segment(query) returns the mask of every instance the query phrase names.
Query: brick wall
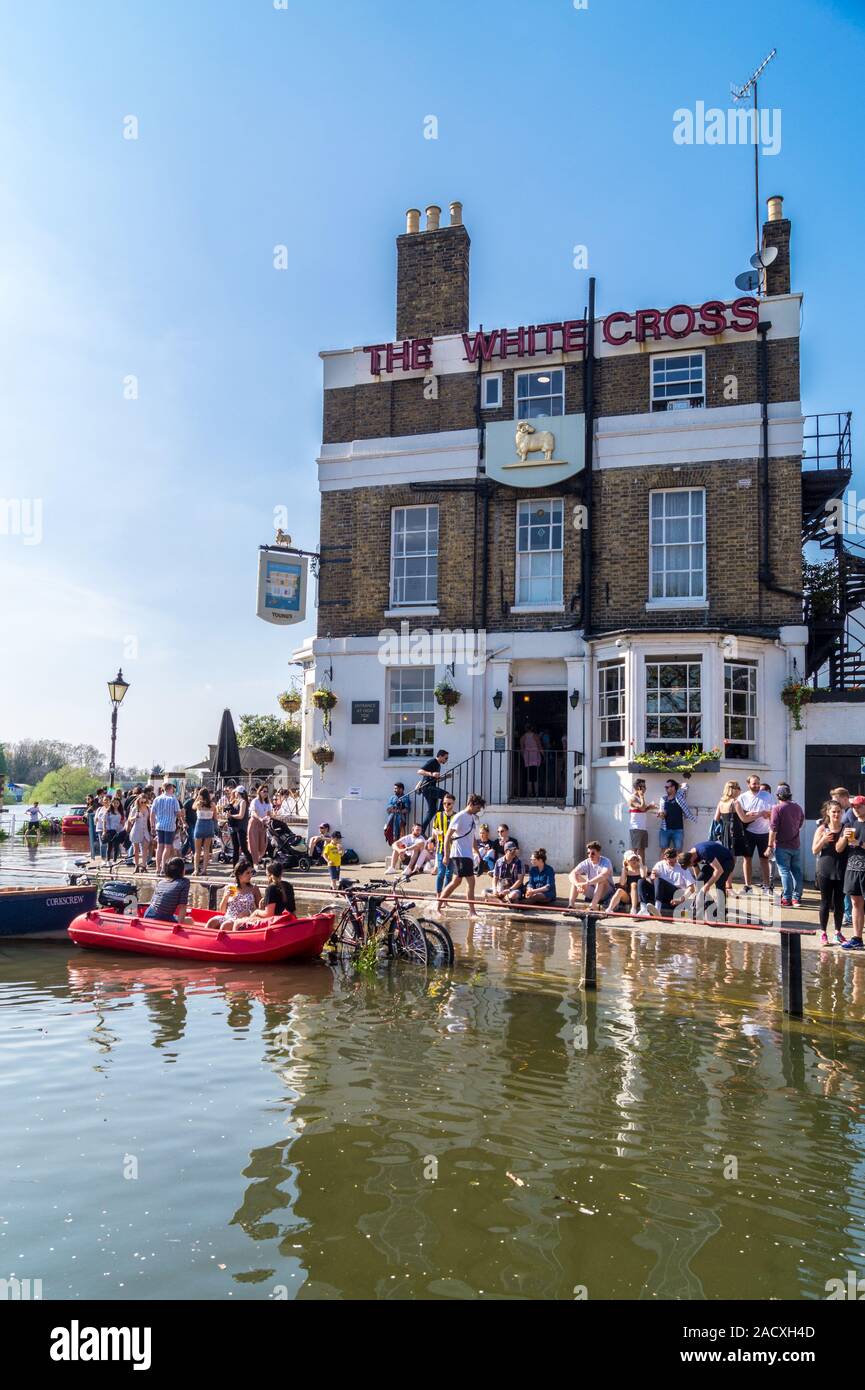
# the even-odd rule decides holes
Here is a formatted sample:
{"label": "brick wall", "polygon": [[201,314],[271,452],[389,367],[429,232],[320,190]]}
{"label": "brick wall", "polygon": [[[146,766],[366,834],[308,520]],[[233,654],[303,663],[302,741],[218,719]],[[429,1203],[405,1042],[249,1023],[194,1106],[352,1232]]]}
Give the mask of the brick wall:
{"label": "brick wall", "polygon": [[[758,583],[760,555],[760,494],[758,462],[729,461],[677,468],[604,469],[594,473],[592,628],[596,632],[630,628],[731,628],[801,622],[801,601],[768,591]],[[649,493],[656,488],[701,487],[706,489],[707,590],[710,608],[645,611],[649,593]],[[797,458],[770,461],[770,557],[776,583],[801,590],[801,464]],[[740,478],[750,480],[749,488],[738,487]]]}
{"label": "brick wall", "polygon": [[396,339],[444,335],[467,331],[469,322],[469,271],[470,239],[464,226],[460,224],[433,231],[405,234],[397,238],[397,292]]}
{"label": "brick wall", "polygon": [[[438,399],[426,400],[422,378],[398,379],[324,391],[323,443],[473,428],[476,424],[477,373],[442,374],[437,379]],[[706,386],[708,407],[751,403],[759,397],[758,343],[733,341],[706,346]],[[596,359],[595,372],[595,407],[600,416],[647,413],[650,405],[649,352]],[[799,339],[782,339],[769,342],[769,396],[772,403],[799,399]],[[582,363],[566,364],[566,409],[569,413],[583,410]],[[482,412],[486,421],[514,419],[514,368],[503,370],[503,404],[500,410]],[[726,378],[736,376],[737,396],[724,397]]]}

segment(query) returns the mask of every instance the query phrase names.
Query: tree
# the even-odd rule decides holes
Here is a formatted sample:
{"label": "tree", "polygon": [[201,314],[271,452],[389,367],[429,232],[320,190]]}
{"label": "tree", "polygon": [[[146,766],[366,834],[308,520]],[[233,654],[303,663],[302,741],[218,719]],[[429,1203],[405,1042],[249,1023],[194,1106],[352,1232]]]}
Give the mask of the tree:
{"label": "tree", "polygon": [[238,742],[241,747],[252,746],[277,756],[290,757],[296,752],[300,745],[300,731],[297,725],[272,715],[257,715],[245,714],[240,716],[240,726],[238,732]]}
{"label": "tree", "polygon": [[78,767],[71,765],[65,765],[49,772],[34,788],[29,798],[30,802],[38,801],[47,805],[83,802],[88,794],[96,790],[101,782],[84,767]]}
{"label": "tree", "polygon": [[105,758],[99,750],[90,745],[69,745],[56,740],[34,740],[26,739],[7,745],[8,772],[11,780],[29,785],[37,782],[48,773],[67,765],[82,767],[96,777],[104,778]]}

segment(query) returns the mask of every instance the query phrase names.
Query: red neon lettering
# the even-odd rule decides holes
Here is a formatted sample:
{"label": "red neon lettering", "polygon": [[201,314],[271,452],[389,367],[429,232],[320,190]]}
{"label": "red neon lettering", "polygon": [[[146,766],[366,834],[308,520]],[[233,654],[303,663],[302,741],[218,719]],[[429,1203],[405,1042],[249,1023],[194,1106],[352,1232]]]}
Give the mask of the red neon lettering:
{"label": "red neon lettering", "polygon": [[[663,317],[664,332],[669,336],[676,338],[686,337],[694,331],[696,316],[693,310],[689,306],[681,305],[675,305],[666,312]],[[685,315],[688,325],[683,329],[677,330],[672,326],[675,316]]]}
{"label": "red neon lettering", "polygon": [[632,321],[632,315],[622,312],[615,312],[605,318],[603,324],[603,337],[605,342],[615,345],[626,343],[634,337],[633,331],[629,329],[620,337],[613,336],[612,325],[619,323]]}
{"label": "red neon lettering", "polygon": [[526,336],[525,329],[521,327],[514,332],[502,331],[500,335],[499,355],[502,359],[514,353],[520,357],[526,356]]}
{"label": "red neon lettering", "polygon": [[562,326],[562,352],[579,352],[585,350],[585,342],[586,324],[584,319],[579,320],[565,321]]}
{"label": "red neon lettering", "polygon": [[433,338],[420,338],[412,340],[411,346],[411,365],[413,369],[424,369],[432,367],[431,349]]}
{"label": "red neon lettering", "polygon": [[501,332],[498,330],[488,335],[477,333],[473,335],[466,334],[462,335],[464,347],[464,360],[473,363],[477,360],[479,354],[483,361],[490,361]]}
{"label": "red neon lettering", "polygon": [[660,311],[652,309],[637,312],[635,317],[636,321],[635,337],[637,342],[644,342],[649,335],[656,339],[661,338]]}
{"label": "red neon lettering", "polygon": [[740,297],[732,304],[733,320],[729,326],[736,332],[746,332],[756,328],[759,320],[759,302],[751,297]]}
{"label": "red neon lettering", "polygon": [[699,311],[702,321],[699,326],[699,331],[703,334],[709,336],[723,332],[727,328],[726,313],[726,307],[722,301],[706,301],[701,307]]}
{"label": "red neon lettering", "polygon": [[387,346],[386,344],[378,344],[380,345],[368,346],[363,347],[362,352],[370,354],[370,373],[375,375],[379,374],[381,370],[380,359],[381,352],[385,350]]}
{"label": "red neon lettering", "polygon": [[563,326],[561,322],[556,322],[536,325],[536,330],[538,333],[543,332],[544,336],[544,350],[548,355],[554,351],[554,334],[561,331]]}

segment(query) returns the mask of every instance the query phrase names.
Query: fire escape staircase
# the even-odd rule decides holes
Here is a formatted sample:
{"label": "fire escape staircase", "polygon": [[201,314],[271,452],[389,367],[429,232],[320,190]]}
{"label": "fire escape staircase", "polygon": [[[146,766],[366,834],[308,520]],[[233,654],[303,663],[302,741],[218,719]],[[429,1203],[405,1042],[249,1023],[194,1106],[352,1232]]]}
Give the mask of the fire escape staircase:
{"label": "fire escape staircase", "polygon": [[844,496],[852,475],[851,412],[806,416],[802,480],[802,546],[817,546],[822,558],[806,572],[804,620],[808,627],[807,675],[817,687],[821,673],[830,690],[841,692],[865,685],[865,542],[843,534],[847,529],[856,530],[855,525],[844,526]]}

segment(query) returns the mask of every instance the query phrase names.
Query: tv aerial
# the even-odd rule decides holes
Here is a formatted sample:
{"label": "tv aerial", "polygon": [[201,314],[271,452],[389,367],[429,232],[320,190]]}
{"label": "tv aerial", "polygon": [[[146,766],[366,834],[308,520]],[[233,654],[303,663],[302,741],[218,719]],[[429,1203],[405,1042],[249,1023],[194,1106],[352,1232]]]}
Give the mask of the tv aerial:
{"label": "tv aerial", "polygon": [[[758,81],[768,65],[777,54],[777,49],[774,47],[741,88],[731,84],[731,95],[735,101],[744,101],[751,92],[753,95],[754,127],[753,132],[754,154],[755,227],[756,231],[756,254],[759,258],[761,251],[760,205],[759,198],[759,152],[760,118],[758,102]],[[770,262],[764,261],[756,267],[761,273]],[[755,267],[755,261],[752,257],[751,264]]]}

